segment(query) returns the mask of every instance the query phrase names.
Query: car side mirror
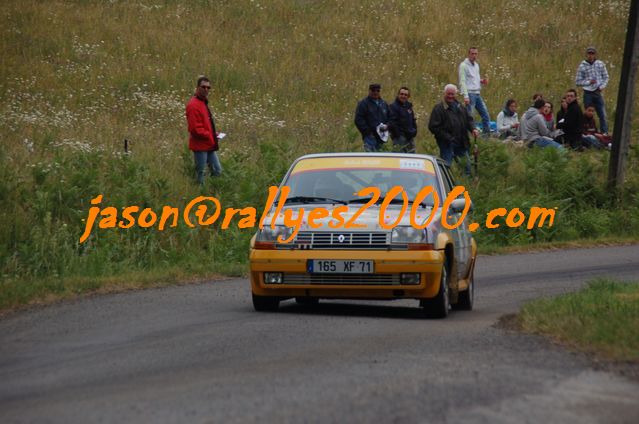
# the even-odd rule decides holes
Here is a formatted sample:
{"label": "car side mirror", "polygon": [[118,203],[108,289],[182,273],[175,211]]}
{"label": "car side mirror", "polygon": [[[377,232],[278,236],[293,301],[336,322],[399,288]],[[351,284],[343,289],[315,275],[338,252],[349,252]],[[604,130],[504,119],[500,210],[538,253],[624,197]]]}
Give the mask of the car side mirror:
{"label": "car side mirror", "polygon": [[[466,202],[464,198],[459,198],[452,201],[450,206],[450,210],[454,213],[459,213],[463,212],[463,211],[466,206]],[[473,212],[473,205],[471,200],[469,211]]]}

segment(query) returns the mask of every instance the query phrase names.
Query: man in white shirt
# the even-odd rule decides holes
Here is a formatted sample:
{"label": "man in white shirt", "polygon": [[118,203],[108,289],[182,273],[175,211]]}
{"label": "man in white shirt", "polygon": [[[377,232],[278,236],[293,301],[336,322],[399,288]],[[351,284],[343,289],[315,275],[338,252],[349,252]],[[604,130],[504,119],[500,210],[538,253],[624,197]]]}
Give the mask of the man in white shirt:
{"label": "man in white shirt", "polygon": [[597,59],[597,53],[595,48],[591,46],[586,49],[586,59],[581,62],[578,68],[575,80],[577,86],[581,86],[584,91],[584,96],[583,103],[585,109],[589,106],[594,106],[600,121],[600,128],[603,134],[608,134],[608,125],[606,119],[605,103],[602,92],[606,87],[609,81],[609,76],[605,65],[602,61]]}
{"label": "man in white shirt", "polygon": [[490,132],[490,117],[485,103],[482,98],[480,93],[482,85],[488,84],[488,79],[481,79],[479,65],[476,60],[478,55],[478,50],[475,46],[468,49],[468,56],[459,66],[459,75],[460,91],[464,98],[464,102],[467,108],[468,113],[472,116],[473,108],[477,110],[481,117],[483,133],[487,136]]}

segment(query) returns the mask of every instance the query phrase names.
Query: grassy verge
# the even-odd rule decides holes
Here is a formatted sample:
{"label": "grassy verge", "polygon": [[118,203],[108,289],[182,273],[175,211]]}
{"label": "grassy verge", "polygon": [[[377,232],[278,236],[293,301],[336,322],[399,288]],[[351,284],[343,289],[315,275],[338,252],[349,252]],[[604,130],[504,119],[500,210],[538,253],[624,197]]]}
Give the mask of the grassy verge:
{"label": "grassy verge", "polygon": [[519,316],[519,322],[524,331],[545,335],[576,349],[594,354],[601,358],[622,361],[639,362],[639,282],[626,283],[608,279],[599,279],[589,283],[587,287],[579,292],[563,295],[555,298],[537,300],[524,306]]}
{"label": "grassy verge", "polygon": [[123,271],[114,275],[91,277],[77,275],[63,278],[58,277],[20,278],[2,281],[0,285],[0,316],[28,306],[50,304],[61,300],[74,298],[85,295],[111,293],[172,285],[196,283],[214,279],[221,279],[229,277],[246,275],[246,269],[244,265],[233,264],[211,267],[210,264],[202,263],[198,265],[184,266],[165,266],[144,271],[140,270]]}

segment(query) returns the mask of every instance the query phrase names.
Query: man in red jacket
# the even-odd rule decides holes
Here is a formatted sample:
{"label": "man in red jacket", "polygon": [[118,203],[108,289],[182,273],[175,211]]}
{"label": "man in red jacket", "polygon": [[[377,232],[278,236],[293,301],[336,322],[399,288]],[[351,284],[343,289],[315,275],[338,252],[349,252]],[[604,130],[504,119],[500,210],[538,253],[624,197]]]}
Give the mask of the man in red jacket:
{"label": "man in red jacket", "polygon": [[194,154],[198,183],[203,185],[205,170],[207,163],[213,176],[217,176],[221,175],[222,169],[218,156],[215,152],[218,150],[218,141],[212,114],[208,106],[208,95],[211,88],[210,82],[208,78],[204,76],[200,76],[197,81],[197,85],[195,94],[186,105],[186,116],[188,125],[189,137],[189,148]]}

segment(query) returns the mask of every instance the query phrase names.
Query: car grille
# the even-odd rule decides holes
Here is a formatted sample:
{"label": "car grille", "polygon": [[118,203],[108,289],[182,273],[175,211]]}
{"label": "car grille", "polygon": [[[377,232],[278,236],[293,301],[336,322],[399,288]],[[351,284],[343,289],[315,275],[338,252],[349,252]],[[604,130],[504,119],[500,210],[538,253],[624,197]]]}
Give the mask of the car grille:
{"label": "car grille", "polygon": [[400,285],[400,274],[294,274],[286,273],[283,277],[283,284],[295,284],[304,285],[313,284],[336,285]]}
{"label": "car grille", "polygon": [[390,248],[390,233],[384,232],[299,232],[293,243],[299,248],[312,249],[322,249],[326,250],[335,249],[339,249],[378,250]]}

